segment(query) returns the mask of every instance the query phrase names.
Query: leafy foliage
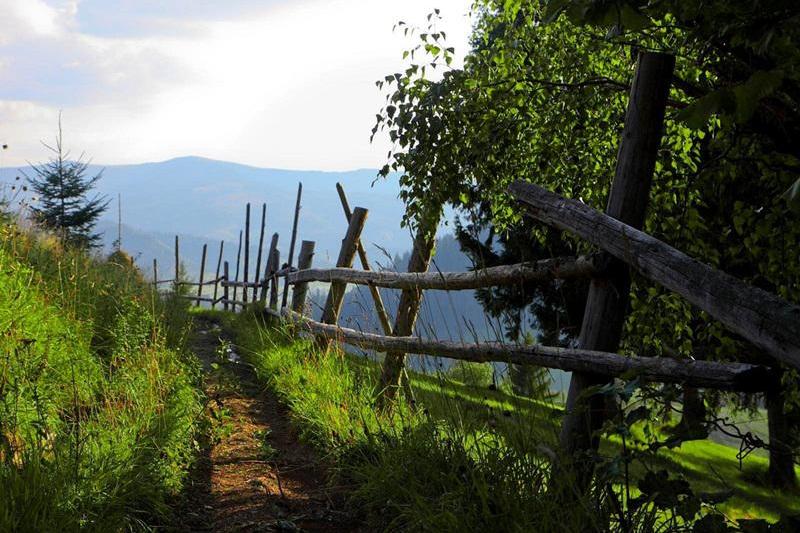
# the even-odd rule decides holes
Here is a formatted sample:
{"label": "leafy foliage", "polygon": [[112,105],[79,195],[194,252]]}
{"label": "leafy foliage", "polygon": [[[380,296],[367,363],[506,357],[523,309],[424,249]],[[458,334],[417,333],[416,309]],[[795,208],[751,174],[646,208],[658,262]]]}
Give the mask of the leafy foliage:
{"label": "leafy foliage", "polygon": [[[472,46],[461,69],[449,68],[441,45],[404,71],[388,77],[380,84],[387,92],[387,105],[378,117],[375,132],[385,130],[395,144],[383,173],[400,171],[408,223],[417,225],[427,212],[448,204],[479,216],[474,220],[509,242],[525,242],[542,257],[585,252],[586,245],[567,235],[552,237],[547,229],[536,223],[523,222],[506,189],[513,180],[531,181],[600,209],[606,204],[637,49],[659,50],[676,55],[676,71],[644,230],[698,259],[793,302],[800,302],[800,267],[797,256],[800,228],[787,204],[785,190],[795,187],[800,169],[797,68],[800,6],[786,1],[683,2],[482,0],[476,3]],[[678,296],[634,278],[623,348],[633,354],[728,360],[757,359],[751,347]],[[788,371],[784,382],[795,403],[798,398],[796,374]],[[437,80],[425,75],[434,67],[446,70]],[[725,400],[714,394],[706,398],[712,407]],[[541,301],[540,294],[528,293],[529,306]],[[546,314],[536,313],[540,324],[547,325]]]}

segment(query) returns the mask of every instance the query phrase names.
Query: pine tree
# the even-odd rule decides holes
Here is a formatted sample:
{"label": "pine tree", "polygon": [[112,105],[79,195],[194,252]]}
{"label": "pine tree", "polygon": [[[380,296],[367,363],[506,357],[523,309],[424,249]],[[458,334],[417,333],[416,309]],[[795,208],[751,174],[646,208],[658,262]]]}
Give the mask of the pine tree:
{"label": "pine tree", "polygon": [[32,176],[24,174],[37,199],[31,208],[34,218],[46,228],[53,230],[67,243],[87,247],[97,246],[101,235],[92,232],[98,218],[107,208],[108,200],[103,196],[95,195],[89,199],[89,195],[102,175],[102,170],[93,176],[86,176],[90,162],[86,161],[83,154],[75,160],[69,160],[70,153],[64,149],[60,115],[55,146],[42,143],[53,154],[48,162],[31,166]]}

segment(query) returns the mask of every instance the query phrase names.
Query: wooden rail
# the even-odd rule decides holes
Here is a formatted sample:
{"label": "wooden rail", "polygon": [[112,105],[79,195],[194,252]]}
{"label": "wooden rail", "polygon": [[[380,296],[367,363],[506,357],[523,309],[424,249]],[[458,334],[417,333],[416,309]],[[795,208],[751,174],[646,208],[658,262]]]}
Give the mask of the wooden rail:
{"label": "wooden rail", "polygon": [[466,290],[501,285],[514,285],[526,282],[546,281],[560,279],[590,278],[600,271],[596,257],[589,257],[545,259],[541,261],[492,267],[466,272],[399,272],[358,270],[350,268],[310,269],[298,271],[288,276],[290,284],[318,281],[323,282],[342,282],[396,289]]}
{"label": "wooden rail", "polygon": [[671,383],[741,392],[761,392],[775,386],[778,378],[774,371],[765,366],[742,363],[729,363],[654,357],[631,357],[606,352],[535,345],[527,346],[492,342],[467,344],[445,341],[427,340],[412,336],[398,337],[366,333],[335,325],[316,322],[288,309],[284,309],[280,312],[268,311],[271,315],[285,318],[314,335],[381,352],[399,352],[432,355],[473,362],[500,362],[525,365],[532,365],[569,371],[599,373],[633,378],[638,377],[647,381]]}
{"label": "wooden rail", "polygon": [[526,208],[530,215],[560,229],[572,232],[600,247],[637,270],[645,277],[677,293],[733,331],[767,352],[777,360],[800,370],[800,307],[700,262],[659,240],[575,200],[567,199],[530,183],[516,182],[509,190]]}
{"label": "wooden rail", "polygon": [[[223,282],[224,277],[220,276],[220,277],[208,280],[202,282],[186,281],[179,281],[177,285],[186,286],[199,286],[212,285]],[[156,283],[174,283],[174,280],[161,280]]]}

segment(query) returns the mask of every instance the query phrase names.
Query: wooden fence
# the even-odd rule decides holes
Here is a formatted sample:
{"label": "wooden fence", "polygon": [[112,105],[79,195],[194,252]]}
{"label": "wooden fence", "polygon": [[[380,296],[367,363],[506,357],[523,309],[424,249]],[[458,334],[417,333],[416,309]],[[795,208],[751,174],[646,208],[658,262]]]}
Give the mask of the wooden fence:
{"label": "wooden fence", "polygon": [[[373,272],[360,237],[369,213],[359,206],[351,210],[342,186],[337,184],[347,230],[334,268],[313,268],[314,242],[302,241],[297,269],[293,265],[302,190],[299,186],[287,262],[279,268],[278,235],[273,235],[262,274],[261,269],[265,209],[263,205],[255,278],[249,281],[250,205],[245,220],[243,280],[239,280],[240,263],[237,255],[236,273],[232,279],[228,262],[223,262],[221,244],[214,279],[204,281],[206,247],[203,251],[200,279],[195,284],[179,280],[179,240],[175,240],[175,279],[158,281],[157,265],[154,261],[154,285],[167,284],[197,286],[197,293],[184,297],[233,310],[259,300],[267,313],[288,321],[313,335],[321,349],[339,341],[389,354],[427,354],[468,361],[492,361],[573,371],[561,438],[562,448],[569,457],[577,458],[596,447],[595,432],[607,415],[599,397],[585,393],[590,387],[623,376],[690,387],[773,394],[780,389],[779,363],[800,370],[800,307],[699,262],[641,231],[660,138],[674,57],[649,52],[640,54],[608,207],[605,213],[528,183],[514,183],[508,191],[529,215],[548,225],[578,235],[603,250],[594,256],[559,258],[465,272]],[[404,289],[416,307],[402,329],[412,329],[423,290],[471,290],[483,287],[579,278],[592,280],[577,347],[569,348],[487,342],[470,344],[428,340],[413,336],[395,334],[378,288]],[[617,353],[627,305],[631,269],[681,296],[765,353],[767,364],[720,362],[662,357],[626,356]],[[365,333],[337,326],[347,283],[368,286],[384,334]],[[320,322],[309,317],[305,303],[309,282],[329,282],[330,288]],[[408,381],[401,378],[404,368],[388,368],[394,363],[384,362],[381,398]],[[792,460],[791,450],[773,446],[770,460]],[[575,458],[579,482],[591,472]],[[213,284],[214,297],[202,296],[202,288]],[[412,257],[412,264],[426,265],[429,259]],[[278,305],[278,284],[283,279],[282,303]],[[287,301],[290,285],[294,289],[290,308]],[[770,435],[770,440],[781,444],[781,435]],[[362,269],[353,268],[357,256]],[[242,288],[242,299],[237,299],[238,288]]]}

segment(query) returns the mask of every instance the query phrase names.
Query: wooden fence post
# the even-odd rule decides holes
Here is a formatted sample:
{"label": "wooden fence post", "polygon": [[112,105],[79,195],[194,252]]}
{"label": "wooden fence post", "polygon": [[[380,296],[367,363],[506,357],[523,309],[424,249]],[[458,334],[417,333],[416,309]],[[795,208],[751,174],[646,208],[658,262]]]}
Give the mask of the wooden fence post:
{"label": "wooden fence post", "polygon": [[254,275],[254,281],[255,285],[253,289],[252,302],[257,300],[259,291],[258,290],[259,277],[261,268],[261,263],[263,248],[264,237],[266,217],[266,203],[262,203],[261,223],[260,230],[258,248],[257,257]]}
{"label": "wooden fence post", "polygon": [[797,444],[798,437],[793,436],[793,432],[785,408],[785,397],[782,385],[779,383],[777,387],[768,390],[766,394],[766,403],[768,420],[769,452],[769,458],[768,477],[770,485],[776,488],[794,488],[798,484],[793,455],[793,446]]}
{"label": "wooden fence post", "polygon": [[[301,206],[302,188],[302,183],[298,183],[298,188],[294,216],[293,225],[290,243],[289,254],[287,264],[287,269],[291,270],[294,255],[294,251],[298,228],[299,215]],[[284,292],[282,298],[282,308],[287,306],[288,296],[288,276],[284,283]]]}
{"label": "wooden fence post", "polygon": [[249,278],[248,274],[249,272],[249,263],[250,241],[250,204],[249,201],[246,205],[245,233],[244,250],[243,279],[245,284],[242,288],[243,302],[246,304],[248,300],[248,292],[246,283],[248,282]]}
{"label": "wooden fence post", "polygon": [[270,260],[270,271],[271,275],[270,288],[270,299],[269,304],[271,308],[277,310],[278,302],[278,279],[277,272],[280,268],[280,252],[276,247],[272,252]]}
{"label": "wooden fence post", "polygon": [[[238,282],[239,279],[240,263],[242,247],[242,232],[240,229],[239,235],[239,239],[237,253],[235,275],[234,281]],[[238,287],[234,285],[233,289],[232,304],[232,308],[233,312],[236,312],[236,305],[237,291]]]}
{"label": "wooden fence post", "polygon": [[[606,209],[607,214],[638,229],[643,225],[650,187],[662,134],[666,103],[672,78],[675,59],[672,55],[649,52],[640,52],[635,73],[618,154],[617,166]],[[594,468],[591,457],[599,444],[598,431],[607,415],[605,397],[600,395],[586,396],[586,391],[592,387],[610,381],[608,376],[575,372],[572,377],[567,400],[566,413],[562,423],[560,442],[566,464],[560,475],[569,474],[569,479],[574,480],[578,492],[585,492],[590,484]],[[620,341],[630,289],[630,271],[624,263],[609,256],[607,275],[591,282],[578,343],[581,349],[616,352]],[[575,496],[575,491],[568,489],[564,492]]]}
{"label": "wooden fence post", "polygon": [[[374,285],[370,284],[369,289],[375,306],[379,321],[381,325],[385,335],[393,335],[393,330],[388,315],[384,305],[378,288]],[[350,222],[352,215],[348,200],[342,185],[338,182],[336,186],[344,212],[346,220]],[[371,270],[366,251],[360,239],[356,243],[359,258],[364,271],[369,271]]]}
{"label": "wooden fence post", "polygon": [[224,269],[223,278],[224,281],[223,286],[223,301],[224,299],[223,308],[225,311],[229,311],[229,287],[227,284],[229,281],[229,262],[225,260],[223,268]]}
{"label": "wooden fence post", "polygon": [[266,256],[265,267],[262,281],[260,299],[261,302],[265,302],[269,288],[273,271],[271,270],[272,266],[272,257],[277,248],[279,237],[279,233],[274,233],[271,239],[271,243]]}
{"label": "wooden fence post", "polygon": [[220,240],[220,246],[218,260],[215,273],[215,279],[213,295],[213,299],[211,307],[214,309],[217,302],[218,289],[220,277],[220,270],[223,256],[224,244],[224,240]]}
{"label": "wooden fence post", "polygon": [[[379,290],[375,285],[370,284],[368,287],[371,294],[378,318],[385,335],[389,336],[393,335],[393,329]],[[399,379],[402,381],[404,391],[407,397],[412,403],[416,403],[416,399],[413,392],[408,375],[404,367]],[[343,208],[346,219],[349,223],[351,216],[351,211],[347,197],[341,183],[337,183],[336,186]],[[371,270],[366,251],[360,239],[357,241],[357,250],[363,270],[367,272]]]}
{"label": "wooden fence post", "polygon": [[[365,208],[356,207],[352,214],[345,237],[342,242],[336,265],[338,267],[351,268],[355,259],[357,244],[369,213]],[[328,324],[337,324],[342,305],[346,288],[346,282],[331,282],[328,295],[322,316],[321,322]],[[319,347],[325,349],[330,346],[330,342],[327,338],[318,336],[316,343]]]}
{"label": "wooden fence post", "polygon": [[155,291],[158,292],[158,276],[157,259],[153,258],[153,286]]}
{"label": "wooden fence post", "polygon": [[175,237],[174,252],[175,259],[174,278],[173,285],[174,283],[174,291],[177,295],[179,292],[179,285],[180,281],[179,279],[180,275],[179,270],[179,237],[177,234]]}
{"label": "wooden fence post", "polygon": [[201,303],[200,298],[202,295],[205,268],[207,251],[207,244],[204,243],[202,250],[200,272],[198,287],[196,306],[200,306]]}
{"label": "wooden fence post", "polygon": [[[292,306],[292,310],[303,315],[305,308],[305,304],[308,287],[308,283],[299,283],[294,285],[293,289]],[[313,260],[315,245],[315,241],[306,241],[302,241],[298,261],[298,269],[301,270],[311,268]]]}
{"label": "wooden fence post", "polygon": [[[407,269],[408,272],[423,272],[427,271],[435,246],[436,229],[441,215],[437,215],[430,218],[417,231]],[[404,373],[405,353],[401,352],[388,352],[384,359],[378,393],[378,406],[382,408],[392,401],[395,396]],[[417,319],[422,297],[422,290],[416,288],[412,289],[404,289],[401,294],[393,330],[394,336],[408,336],[412,334]]]}

